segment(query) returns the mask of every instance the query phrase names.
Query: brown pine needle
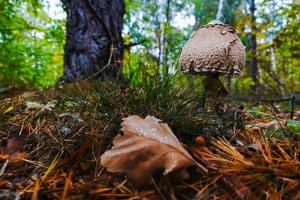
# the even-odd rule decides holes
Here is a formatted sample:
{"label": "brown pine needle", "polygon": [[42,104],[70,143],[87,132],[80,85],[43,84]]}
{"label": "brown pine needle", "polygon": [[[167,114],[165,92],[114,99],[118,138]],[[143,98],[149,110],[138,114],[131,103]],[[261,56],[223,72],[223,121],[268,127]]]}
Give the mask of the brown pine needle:
{"label": "brown pine needle", "polygon": [[66,179],[64,188],[62,198],[61,196],[61,200],[66,200],[67,198],[67,193],[69,189],[73,187],[72,177],[73,175],[73,171],[71,171]]}

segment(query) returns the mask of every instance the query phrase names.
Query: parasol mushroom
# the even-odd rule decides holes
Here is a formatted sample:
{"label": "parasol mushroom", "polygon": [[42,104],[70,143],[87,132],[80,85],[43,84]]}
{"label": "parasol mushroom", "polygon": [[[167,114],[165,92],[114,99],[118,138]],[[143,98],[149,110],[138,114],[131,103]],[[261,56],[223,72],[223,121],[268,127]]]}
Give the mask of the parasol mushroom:
{"label": "parasol mushroom", "polygon": [[183,73],[187,73],[207,76],[203,81],[205,93],[205,98],[204,107],[206,111],[212,111],[221,99],[228,95],[228,91],[224,86],[222,82],[219,78],[220,75],[228,74],[232,76],[236,76],[241,74],[242,69],[245,65],[245,47],[237,35],[235,28],[229,25],[225,24],[218,20],[214,20],[205,25],[200,27],[198,30],[194,31],[191,37],[183,47],[179,61]]}

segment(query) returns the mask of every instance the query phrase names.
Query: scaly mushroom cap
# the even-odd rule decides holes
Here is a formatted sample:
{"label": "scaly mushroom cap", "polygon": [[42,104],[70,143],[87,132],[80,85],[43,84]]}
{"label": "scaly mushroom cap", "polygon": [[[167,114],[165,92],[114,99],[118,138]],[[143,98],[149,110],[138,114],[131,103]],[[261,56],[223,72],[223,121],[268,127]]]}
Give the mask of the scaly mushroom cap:
{"label": "scaly mushroom cap", "polygon": [[243,67],[245,66],[245,48],[238,36],[237,36],[235,28],[221,22],[217,20],[214,20],[206,25],[202,26],[196,31],[192,35],[188,41],[183,47],[179,61],[181,69],[184,73],[194,73],[202,75],[206,75],[213,72],[217,72],[223,74],[240,75]]}

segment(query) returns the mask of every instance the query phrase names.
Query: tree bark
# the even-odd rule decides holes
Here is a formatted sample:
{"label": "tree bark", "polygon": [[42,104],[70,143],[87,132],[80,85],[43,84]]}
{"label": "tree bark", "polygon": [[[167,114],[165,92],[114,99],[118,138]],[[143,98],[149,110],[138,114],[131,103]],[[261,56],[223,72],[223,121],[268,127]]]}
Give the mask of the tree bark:
{"label": "tree bark", "polygon": [[121,65],[123,54],[123,42],[122,38],[123,18],[125,11],[125,5],[124,0],[61,0],[67,13],[67,30],[65,50],[64,61],[64,74],[60,81],[71,82],[92,77],[94,78],[111,79],[121,79]]}
{"label": "tree bark", "polygon": [[255,0],[250,0],[249,2],[250,6],[251,24],[250,44],[250,49],[251,55],[249,69],[249,74],[252,78],[255,84],[254,85],[251,89],[255,92],[257,90],[258,80],[258,74],[257,55],[257,40],[256,36],[257,32],[256,21],[255,11],[256,9],[255,4]]}

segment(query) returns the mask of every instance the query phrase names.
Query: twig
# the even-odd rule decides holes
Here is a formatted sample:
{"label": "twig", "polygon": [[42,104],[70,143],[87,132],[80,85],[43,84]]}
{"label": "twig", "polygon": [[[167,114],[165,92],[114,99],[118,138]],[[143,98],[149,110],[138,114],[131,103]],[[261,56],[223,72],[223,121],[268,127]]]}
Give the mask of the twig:
{"label": "twig", "polygon": [[273,102],[274,103],[286,101],[292,101],[293,99],[294,97],[295,99],[294,95],[293,97],[287,98],[278,99],[268,100],[264,99],[260,99],[259,102],[267,102],[272,103]]}
{"label": "twig", "polygon": [[153,175],[149,175],[151,179],[151,181],[155,188],[162,200],[166,200],[166,199],[162,193],[159,187],[156,183],[152,176]]}
{"label": "twig", "polygon": [[293,119],[294,115],[294,110],[296,97],[294,96],[293,96],[291,101],[291,105],[292,109],[290,115],[290,119]]}
{"label": "twig", "polygon": [[114,49],[113,51],[113,45],[111,45],[111,47],[109,59],[106,65],[102,67],[103,68],[97,71],[97,72],[93,74],[89,77],[87,78],[92,78],[103,72],[103,71],[108,68],[111,63],[112,58],[113,54]]}
{"label": "twig", "polygon": [[283,126],[281,122],[276,115],[277,114],[273,112],[271,108],[271,110],[272,114],[277,122],[281,130],[287,135],[288,135],[288,133]]}
{"label": "twig", "polygon": [[295,100],[295,96],[293,95],[292,97],[288,98],[277,99],[271,100],[261,99],[257,102],[265,102],[270,103],[270,104],[274,110],[277,112],[278,111],[277,108],[276,108],[274,103],[282,102],[287,101],[291,101],[291,106],[290,119],[293,119],[294,114]]}
{"label": "twig", "polygon": [[237,117],[238,117],[237,113],[238,115],[237,110],[234,110],[234,119],[233,130],[233,134],[229,141],[230,142],[235,138],[237,134],[236,135],[237,125],[238,120]]}
{"label": "twig", "polygon": [[67,198],[67,195],[68,191],[72,186],[72,179],[73,173],[72,169],[69,173],[68,177],[66,177],[65,185],[64,187],[63,194],[61,199],[64,200],[68,199]]}
{"label": "twig", "polygon": [[123,45],[123,48],[126,49],[130,49],[132,47],[142,44],[146,42],[146,39],[144,39],[138,42],[127,44]]}
{"label": "twig", "polygon": [[3,175],[7,167],[9,160],[10,159],[6,159],[6,160],[1,169],[0,170],[0,177]]}

